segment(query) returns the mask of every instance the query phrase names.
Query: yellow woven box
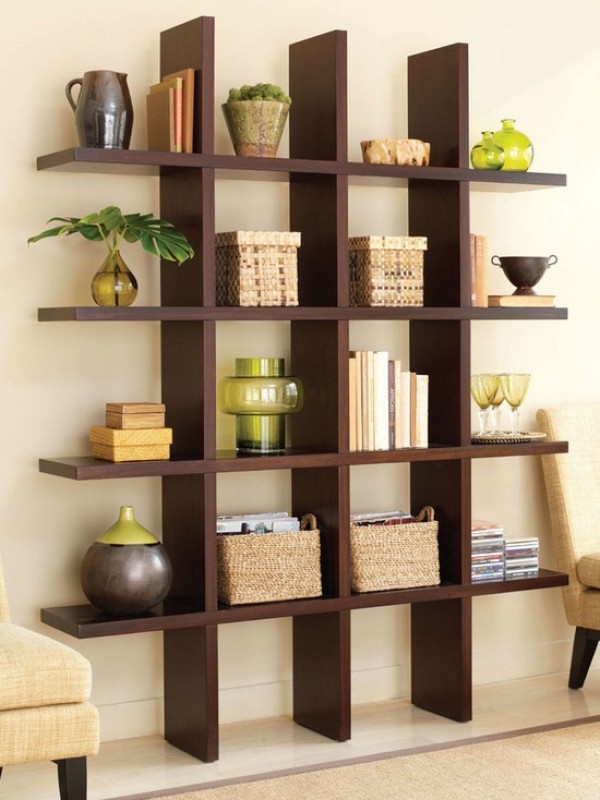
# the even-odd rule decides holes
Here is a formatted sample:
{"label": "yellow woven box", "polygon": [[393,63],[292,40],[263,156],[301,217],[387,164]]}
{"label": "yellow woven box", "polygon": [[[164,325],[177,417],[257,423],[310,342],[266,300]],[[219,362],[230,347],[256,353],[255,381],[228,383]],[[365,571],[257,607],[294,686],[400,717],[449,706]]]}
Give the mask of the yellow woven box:
{"label": "yellow woven box", "polygon": [[170,445],[166,444],[121,446],[115,446],[92,443],[92,454],[94,458],[114,462],[141,461],[169,460],[170,454]]}
{"label": "yellow woven box", "polygon": [[311,513],[302,517],[301,530],[278,533],[223,535],[217,536],[217,588],[219,601],[228,605],[233,605],[270,602],[321,596],[322,590],[320,556],[320,533],[316,526],[316,519]]}
{"label": "yellow woven box", "polygon": [[235,231],[216,234],[216,261],[217,305],[228,306],[298,306],[297,273],[297,249],[300,245],[301,235],[297,232]]}
{"label": "yellow woven box", "polygon": [[424,276],[423,272],[424,252],[427,248],[427,237],[365,236],[350,238],[349,243],[349,260],[350,304],[354,306],[423,306]]}
{"label": "yellow woven box", "polygon": [[434,519],[434,510],[429,506],[422,509],[415,522],[393,525],[363,525],[351,524],[350,535],[351,557],[351,589],[355,592],[366,592],[434,585],[440,584],[438,533],[438,523]]}
{"label": "yellow woven box", "polygon": [[162,427],[142,429],[119,429],[101,426],[94,426],[90,428],[89,437],[90,442],[97,444],[115,446],[142,446],[172,444],[173,435],[173,428]]}
{"label": "yellow woven box", "polygon": [[89,439],[92,445],[92,453],[95,458],[115,462],[157,460],[168,460],[170,456],[170,445],[172,441],[172,428],[126,429],[118,429],[100,426],[92,426],[89,432]]}

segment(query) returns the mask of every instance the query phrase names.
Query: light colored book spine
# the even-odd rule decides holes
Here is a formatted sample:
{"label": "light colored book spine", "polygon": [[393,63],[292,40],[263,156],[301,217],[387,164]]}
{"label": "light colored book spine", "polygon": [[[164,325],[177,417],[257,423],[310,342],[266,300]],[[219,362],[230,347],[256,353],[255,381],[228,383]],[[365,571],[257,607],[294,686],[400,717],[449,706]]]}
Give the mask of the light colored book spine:
{"label": "light colored book spine", "polygon": [[388,367],[389,353],[385,351],[373,351],[373,450],[384,450],[389,449],[389,392]]}
{"label": "light colored book spine", "polygon": [[150,87],[150,93],[154,94],[166,91],[169,93],[170,103],[169,125],[170,135],[170,152],[182,152],[183,124],[183,78],[179,77],[172,77]]}
{"label": "light colored book spine", "polygon": [[355,354],[350,356],[349,363],[348,379],[349,389],[349,451],[355,451],[358,449],[357,444],[357,359]]}
{"label": "light colored book spine", "polygon": [[394,434],[392,447],[399,450],[402,446],[401,432],[402,424],[401,416],[403,412],[402,407],[402,376],[401,361],[396,359],[392,361],[393,367],[394,393]]}
{"label": "light colored book spine", "polygon": [[411,413],[410,408],[411,380],[411,375],[410,371],[402,371],[400,377],[400,393],[396,403],[396,417],[399,422],[399,426],[400,442],[399,447],[404,448],[410,447],[410,427]]}
{"label": "light colored book spine", "polygon": [[429,389],[429,376],[422,374],[416,374],[416,400],[415,423],[415,440],[414,447],[420,448],[424,448],[428,447],[428,411],[429,405],[428,401]]}

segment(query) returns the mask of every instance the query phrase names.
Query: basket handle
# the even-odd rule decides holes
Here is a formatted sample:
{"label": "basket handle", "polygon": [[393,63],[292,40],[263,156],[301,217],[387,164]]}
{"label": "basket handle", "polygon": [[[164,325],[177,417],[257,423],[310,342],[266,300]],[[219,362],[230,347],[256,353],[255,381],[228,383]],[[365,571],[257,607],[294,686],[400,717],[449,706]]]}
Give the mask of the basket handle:
{"label": "basket handle", "polygon": [[424,506],[415,519],[416,522],[421,522],[425,521],[430,522],[434,520],[434,511],[433,507],[429,506]]}
{"label": "basket handle", "polygon": [[311,513],[303,515],[300,525],[300,530],[306,530],[307,528],[310,530],[317,530],[317,523],[315,515]]}

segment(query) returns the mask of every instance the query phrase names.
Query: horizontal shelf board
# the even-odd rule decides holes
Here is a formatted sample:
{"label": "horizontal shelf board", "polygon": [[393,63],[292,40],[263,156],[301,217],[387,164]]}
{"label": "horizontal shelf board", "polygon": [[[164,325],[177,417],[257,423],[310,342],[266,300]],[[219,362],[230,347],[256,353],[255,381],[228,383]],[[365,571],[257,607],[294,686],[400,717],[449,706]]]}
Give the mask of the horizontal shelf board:
{"label": "horizontal shelf board", "polygon": [[164,307],[160,306],[104,308],[96,306],[44,307],[38,309],[38,320],[43,322],[60,321],[112,322],[121,321],[137,322],[142,321],[247,321],[280,320],[284,321],[357,320],[506,320],[567,319],[567,308],[545,307],[513,308],[404,307],[249,307]]}
{"label": "horizontal shelf board", "polygon": [[276,158],[256,158],[231,155],[173,153],[138,150],[125,150],[94,148],[71,148],[38,157],[37,170],[52,169],[147,174],[159,175],[162,169],[214,169],[220,172],[219,177],[256,180],[258,174],[261,179],[283,179],[290,174],[320,174],[343,175],[369,182],[387,182],[394,179],[405,182],[411,179],[445,181],[463,181],[492,184],[566,186],[565,174],[547,173],[488,171],[465,168],[377,165],[358,162]]}
{"label": "horizontal shelf board", "polygon": [[411,448],[396,450],[363,451],[332,453],[291,451],[281,455],[249,456],[237,456],[235,451],[219,451],[215,459],[122,462],[116,463],[95,459],[89,456],[58,458],[43,458],[39,460],[39,472],[75,480],[92,480],[134,477],[157,477],[175,475],[203,474],[329,467],[390,463],[459,460],[499,457],[529,456],[568,452],[568,443],[561,441],[541,441],[523,444],[483,445],[459,447],[436,445],[421,449]]}
{"label": "horizontal shelf board", "polygon": [[67,606],[42,609],[41,618],[43,622],[70,635],[80,639],[122,634],[195,627],[205,625],[326,613],[338,611],[447,600],[481,595],[498,594],[563,586],[569,582],[566,574],[542,569],[537,577],[529,578],[493,581],[462,585],[452,584],[356,594],[340,598],[327,597],[304,599],[254,605],[224,606],[215,611],[202,612],[167,600],[154,610],[135,617],[130,616],[120,617],[108,614],[88,605]]}

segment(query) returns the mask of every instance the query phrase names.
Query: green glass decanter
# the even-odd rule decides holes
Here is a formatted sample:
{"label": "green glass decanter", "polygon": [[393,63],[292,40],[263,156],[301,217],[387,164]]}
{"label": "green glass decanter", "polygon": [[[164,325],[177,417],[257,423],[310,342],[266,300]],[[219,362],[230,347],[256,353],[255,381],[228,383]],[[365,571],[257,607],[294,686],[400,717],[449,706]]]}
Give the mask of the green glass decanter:
{"label": "green glass decanter", "polygon": [[503,149],[493,141],[493,133],[485,130],[482,134],[482,139],[472,148],[470,156],[472,165],[475,169],[488,170],[496,170],[501,169],[505,161],[505,154]]}
{"label": "green glass decanter", "polygon": [[534,153],[531,141],[525,134],[515,129],[515,120],[511,119],[504,119],[502,122],[502,129],[493,134],[492,138],[494,143],[503,149],[505,155],[505,159],[502,168],[503,171],[527,171],[532,162]]}

